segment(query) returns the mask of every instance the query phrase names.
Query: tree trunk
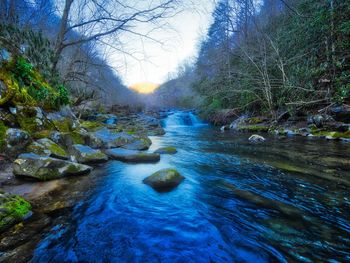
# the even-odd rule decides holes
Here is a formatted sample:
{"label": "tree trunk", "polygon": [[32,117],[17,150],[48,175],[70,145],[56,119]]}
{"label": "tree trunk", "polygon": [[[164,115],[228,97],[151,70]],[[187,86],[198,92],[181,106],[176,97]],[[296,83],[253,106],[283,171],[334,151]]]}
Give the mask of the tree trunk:
{"label": "tree trunk", "polygon": [[71,7],[72,4],[74,0],[65,0],[65,5],[61,19],[61,21],[59,31],[56,40],[54,52],[51,74],[54,75],[57,69],[57,67],[64,45],[64,41],[67,28],[68,24],[68,20]]}

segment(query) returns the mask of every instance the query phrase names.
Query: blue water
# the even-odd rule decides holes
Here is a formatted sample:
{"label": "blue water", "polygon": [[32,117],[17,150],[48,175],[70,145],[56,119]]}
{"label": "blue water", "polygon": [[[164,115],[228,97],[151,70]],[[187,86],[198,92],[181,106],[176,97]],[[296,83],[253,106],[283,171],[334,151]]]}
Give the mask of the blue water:
{"label": "blue water", "polygon": [[[176,146],[179,152],[174,155],[162,155],[160,163],[154,164],[127,164],[117,161],[111,161],[101,168],[105,175],[91,195],[77,205],[66,223],[54,226],[51,231],[38,245],[34,253],[33,262],[302,262],[350,262],[350,201],[346,175],[347,167],[334,169],[334,173],[325,171],[335,168],[326,164],[312,163],[313,156],[324,157],[345,153],[349,146],[344,144],[329,144],[324,147],[328,152],[324,156],[318,142],[301,139],[291,139],[285,142],[270,137],[266,144],[252,145],[247,142],[248,135],[227,134],[202,123],[191,113],[176,112],[163,121],[167,134],[161,137],[152,137],[152,151],[162,146]],[[158,193],[141,181],[154,171],[172,166],[187,178],[175,190],[165,193]],[[289,172],[271,165],[271,161],[291,165],[294,161],[302,164],[305,172]],[[342,184],[336,180],[343,176]],[[302,162],[303,155],[307,161]]]}

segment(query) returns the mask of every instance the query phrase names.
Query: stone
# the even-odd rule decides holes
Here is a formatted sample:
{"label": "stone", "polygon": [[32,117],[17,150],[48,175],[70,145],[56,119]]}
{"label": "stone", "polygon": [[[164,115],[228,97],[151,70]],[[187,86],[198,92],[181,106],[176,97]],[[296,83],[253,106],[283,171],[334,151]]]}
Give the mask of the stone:
{"label": "stone", "polygon": [[110,149],[106,151],[106,154],[113,159],[118,160],[125,162],[140,163],[151,163],[158,162],[160,159],[160,155],[156,153],[147,153],[134,150],[123,149],[119,148],[113,148],[115,149]]}
{"label": "stone", "polygon": [[5,150],[11,155],[15,155],[26,148],[30,142],[31,140],[28,132],[25,131],[20,129],[10,128],[11,129],[7,129],[5,136],[5,144],[6,148]]}
{"label": "stone", "polygon": [[310,116],[307,119],[308,124],[312,124],[316,125],[316,127],[320,128],[327,124],[327,123],[334,122],[334,120],[330,115],[324,114],[318,114]]}
{"label": "stone", "polygon": [[[69,156],[65,150],[57,144],[51,140],[47,138],[42,138],[44,139],[40,139],[35,142],[37,147],[32,147],[35,145],[31,145],[27,148],[33,152],[39,155],[40,155],[40,150],[44,152],[45,153],[49,152],[49,155],[46,155],[55,158],[66,160],[70,159],[69,158]],[[39,145],[40,145],[43,147],[39,150],[35,150],[38,149],[41,147]]]}
{"label": "stone", "polygon": [[134,138],[136,139],[132,142],[121,146],[123,148],[131,150],[147,150],[151,146],[152,142],[148,137],[137,137],[139,138]]}
{"label": "stone", "polygon": [[163,169],[156,172],[149,176],[143,180],[143,183],[149,185],[156,190],[161,192],[163,191],[167,191],[171,190],[176,187],[186,178],[179,174],[179,172],[174,169],[166,168],[168,169]]}
{"label": "stone", "polygon": [[220,130],[221,131],[225,131],[230,129],[230,127],[226,125],[225,125],[221,127]]}
{"label": "stone", "polygon": [[337,105],[339,106],[334,106],[330,108],[330,111],[336,121],[347,122],[345,123],[350,123],[350,107],[346,105]]}
{"label": "stone", "polygon": [[173,154],[177,153],[177,149],[174,147],[169,146],[167,147],[162,147],[157,149],[154,153],[163,154]]}
{"label": "stone", "polygon": [[91,172],[92,167],[63,160],[49,157],[45,157],[37,155],[33,153],[26,153],[21,155],[13,162],[13,172],[15,176],[22,177],[27,177],[32,178],[43,181],[55,179],[67,176],[78,175],[82,175]]}
{"label": "stone", "polygon": [[263,137],[259,135],[253,134],[255,135],[251,135],[248,140],[251,142],[255,142],[253,143],[259,142],[263,142],[267,140]]}
{"label": "stone", "polygon": [[77,162],[86,164],[91,163],[99,163],[108,161],[108,156],[99,150],[94,149],[88,146],[83,145],[79,144],[74,144],[72,148],[72,152],[75,157],[77,161]]}

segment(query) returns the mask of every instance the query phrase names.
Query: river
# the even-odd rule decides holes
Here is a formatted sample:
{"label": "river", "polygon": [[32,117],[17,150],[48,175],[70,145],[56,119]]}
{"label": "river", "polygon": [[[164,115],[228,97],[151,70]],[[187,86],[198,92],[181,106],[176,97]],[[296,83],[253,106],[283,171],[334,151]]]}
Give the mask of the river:
{"label": "river", "polygon": [[[248,142],[249,134],[225,133],[201,122],[190,112],[175,112],[164,120],[165,136],[151,137],[153,142],[150,152],[162,146],[175,146],[179,152],[174,155],[162,155],[160,162],[155,164],[127,164],[113,160],[100,169],[104,176],[87,196],[75,206],[66,224],[56,224],[36,247],[32,262],[255,262],[350,262],[350,198],[349,194],[350,176],[349,143],[298,137],[280,138],[268,135],[265,143],[253,144]],[[155,171],[169,167],[175,168],[187,178],[172,192],[159,193],[142,183],[143,179]]]}

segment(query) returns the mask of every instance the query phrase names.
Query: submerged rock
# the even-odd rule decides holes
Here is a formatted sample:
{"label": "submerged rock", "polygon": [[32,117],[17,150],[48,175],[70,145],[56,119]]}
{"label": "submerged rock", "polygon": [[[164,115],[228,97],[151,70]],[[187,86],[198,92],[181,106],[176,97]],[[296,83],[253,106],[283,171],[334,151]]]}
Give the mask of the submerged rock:
{"label": "submerged rock", "polygon": [[126,162],[143,163],[147,163],[158,162],[160,159],[160,155],[156,153],[147,153],[134,150],[123,149],[117,148],[113,148],[115,149],[110,149],[106,151],[106,154],[113,159],[122,161]]}
{"label": "submerged rock", "polygon": [[177,153],[177,149],[174,147],[168,146],[170,147],[162,147],[156,150],[155,153],[162,154],[173,154]]}
{"label": "submerged rock", "polygon": [[23,177],[28,177],[33,178],[44,181],[49,180],[60,178],[66,176],[87,174],[92,171],[92,167],[63,160],[49,157],[45,157],[30,153],[25,154],[21,154],[14,162],[13,167],[13,172],[16,176]]}
{"label": "submerged rock", "polygon": [[1,191],[0,192],[0,231],[2,231],[14,224],[25,219],[31,215],[31,204],[21,197],[17,195],[8,194]]}
{"label": "submerged rock", "polygon": [[251,142],[264,142],[266,139],[263,137],[259,135],[253,134],[255,135],[250,136],[248,140]]}
{"label": "submerged rock", "polygon": [[149,185],[158,191],[167,191],[172,189],[179,185],[185,178],[180,173],[174,169],[166,168],[168,169],[163,169],[156,172],[144,179],[143,182],[148,185]]}
{"label": "submerged rock", "polygon": [[99,150],[96,150],[88,146],[83,145],[79,144],[75,144],[72,148],[72,152],[76,159],[79,163],[97,163],[104,162],[108,161],[108,156]]}

